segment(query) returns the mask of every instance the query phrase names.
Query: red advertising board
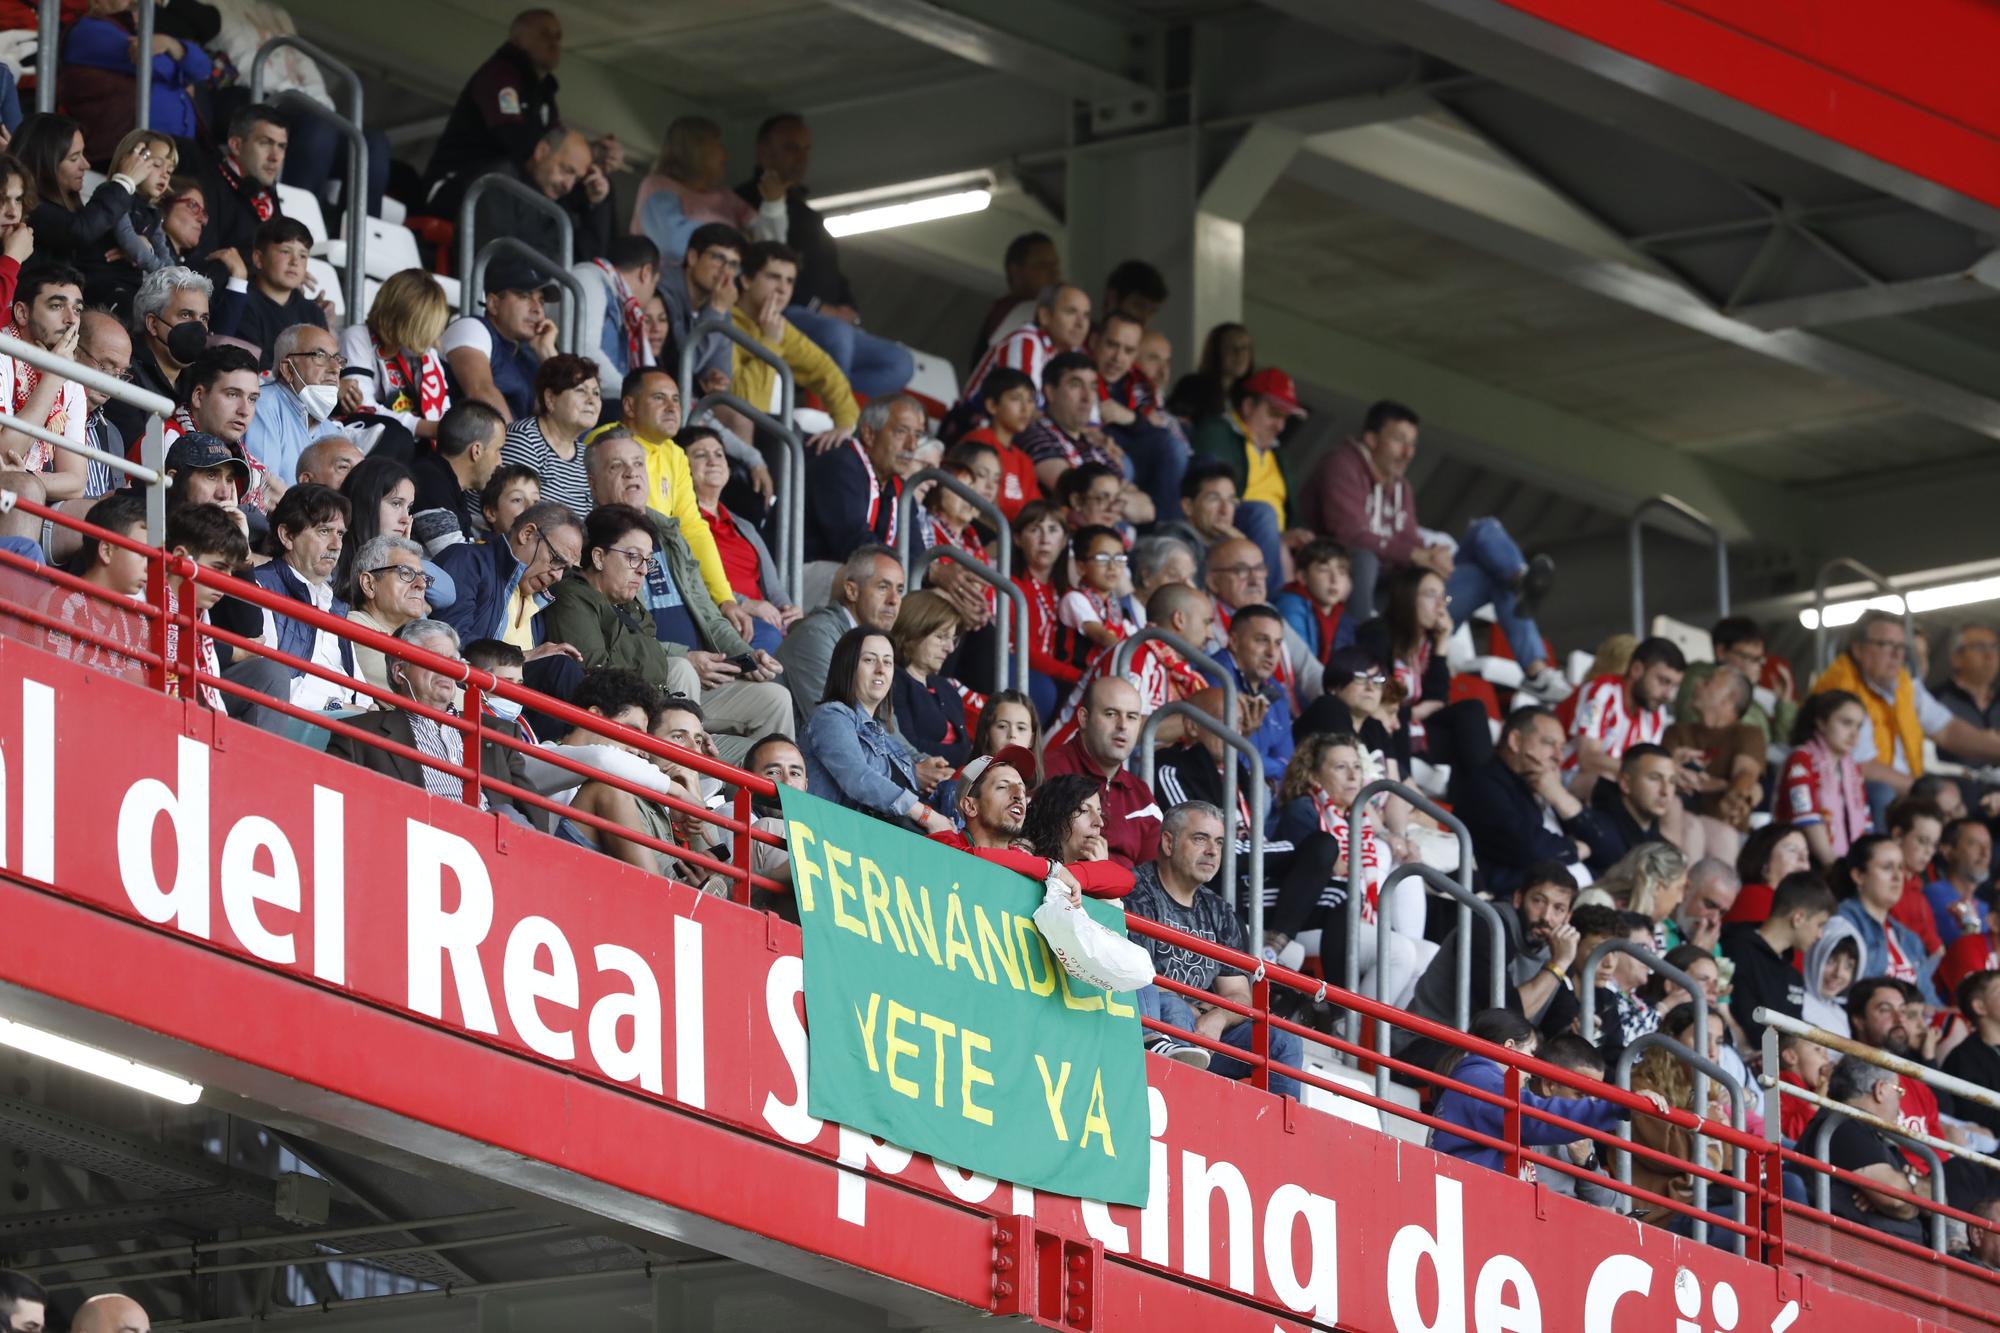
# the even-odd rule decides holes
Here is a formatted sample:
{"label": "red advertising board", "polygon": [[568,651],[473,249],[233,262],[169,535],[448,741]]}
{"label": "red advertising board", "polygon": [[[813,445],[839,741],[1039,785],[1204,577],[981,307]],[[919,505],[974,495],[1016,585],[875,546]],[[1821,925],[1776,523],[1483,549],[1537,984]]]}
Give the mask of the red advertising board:
{"label": "red advertising board", "polygon": [[[0,642],[0,915],[0,990],[21,1014],[74,1013],[87,1034],[226,1091],[437,1157],[754,1262],[879,1275],[918,1294],[984,1309],[1033,1258],[1022,1246],[1050,1237],[1092,1275],[1082,1296],[1057,1295],[1043,1322],[1081,1329],[1580,1330],[1611,1333],[1859,1328],[1908,1333],[1933,1326],[1778,1270],[1691,1243],[1188,1067],[1149,1059],[1150,1140],[1115,1145],[1150,1162],[1149,1206],[1114,1209],[974,1178],[808,1116],[799,940],[791,927],[103,676]],[[613,1196],[660,1205],[656,1214],[613,1207]]]}

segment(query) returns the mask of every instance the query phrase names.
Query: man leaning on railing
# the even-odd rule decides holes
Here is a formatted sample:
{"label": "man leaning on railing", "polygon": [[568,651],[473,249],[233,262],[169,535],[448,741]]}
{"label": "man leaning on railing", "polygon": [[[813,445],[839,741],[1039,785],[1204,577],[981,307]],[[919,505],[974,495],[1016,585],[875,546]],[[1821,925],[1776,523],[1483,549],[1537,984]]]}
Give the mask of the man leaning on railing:
{"label": "man leaning on railing", "polygon": [[[1815,1150],[1821,1129],[1830,1117],[1835,1121],[1825,1152],[1828,1163],[1885,1188],[1880,1190],[1854,1185],[1835,1177],[1830,1183],[1833,1214],[1916,1243],[1924,1239],[1918,1206],[1884,1191],[1894,1189],[1930,1197],[1930,1181],[1916,1175],[1896,1145],[1884,1134],[1862,1121],[1824,1108],[1807,1127],[1800,1141],[1805,1151]],[[1897,1123],[1901,1096],[1896,1072],[1851,1056],[1836,1066],[1827,1090],[1830,1098],[1880,1120]]]}

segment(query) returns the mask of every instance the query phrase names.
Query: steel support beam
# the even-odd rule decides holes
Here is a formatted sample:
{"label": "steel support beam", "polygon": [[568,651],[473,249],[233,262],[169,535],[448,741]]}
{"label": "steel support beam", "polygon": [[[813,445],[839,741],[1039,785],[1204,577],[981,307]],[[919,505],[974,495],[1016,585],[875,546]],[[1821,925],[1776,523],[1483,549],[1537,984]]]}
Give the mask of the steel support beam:
{"label": "steel support beam", "polygon": [[1151,60],[1152,33],[1123,26],[1084,7],[1059,0],[827,0],[834,7],[956,57],[1094,103],[1157,97],[1154,80],[1140,76]]}
{"label": "steel support beam", "polygon": [[1741,322],[1765,330],[1813,327],[1877,319],[2000,296],[2000,255],[1990,255],[1972,269],[1947,276],[1883,283],[1801,297],[1784,298],[1733,306],[1726,313]]}
{"label": "steel support beam", "polygon": [[[1380,174],[1395,170],[1378,151],[1364,169],[1359,154],[1327,155],[1327,141],[1313,139],[1293,163],[1292,176],[1327,193],[1486,252],[1653,315],[1789,365],[1895,398],[1922,412],[2000,440],[2000,401],[1845,343],[1801,330],[1768,331],[1717,311],[1677,281],[1648,270],[1637,261],[1584,251],[1525,228],[1518,220],[1499,221],[1437,183],[1436,160],[1425,163],[1426,173]],[[1379,127],[1340,136],[1347,140],[1393,133],[1395,127]]]}

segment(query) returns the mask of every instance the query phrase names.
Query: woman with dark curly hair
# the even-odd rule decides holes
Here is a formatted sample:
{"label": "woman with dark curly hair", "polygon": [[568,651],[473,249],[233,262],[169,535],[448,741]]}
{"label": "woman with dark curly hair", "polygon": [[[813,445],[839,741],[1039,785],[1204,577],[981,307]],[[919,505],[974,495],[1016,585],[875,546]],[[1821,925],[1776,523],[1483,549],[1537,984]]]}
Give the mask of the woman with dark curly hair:
{"label": "woman with dark curly hair", "polygon": [[1066,863],[1097,861],[1108,858],[1108,845],[1103,835],[1104,823],[1100,786],[1094,779],[1078,774],[1065,774],[1046,779],[1036,791],[1024,824],[1022,836],[1036,854]]}

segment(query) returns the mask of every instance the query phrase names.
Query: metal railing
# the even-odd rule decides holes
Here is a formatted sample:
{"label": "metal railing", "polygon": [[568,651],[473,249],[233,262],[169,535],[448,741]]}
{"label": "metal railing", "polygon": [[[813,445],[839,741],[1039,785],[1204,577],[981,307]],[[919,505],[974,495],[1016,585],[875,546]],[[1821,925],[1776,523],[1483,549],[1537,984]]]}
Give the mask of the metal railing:
{"label": "metal railing", "polygon": [[[1469,1029],[1471,933],[1469,926],[1472,912],[1479,912],[1489,926],[1490,963],[1488,1008],[1504,1006],[1505,961],[1502,944],[1503,926],[1493,905],[1474,896],[1460,899],[1456,954],[1455,1017],[1460,1030]],[[1387,902],[1392,892],[1406,879],[1415,877],[1455,898],[1462,892],[1461,887],[1443,872],[1420,861],[1396,866],[1385,879],[1378,896],[1374,997],[1388,1004],[1385,989],[1391,938],[1395,933],[1388,918]],[[1350,824],[1348,901],[1353,902],[1366,888],[1357,883],[1354,868],[1360,849]],[[1390,1073],[1387,1063],[1377,1060],[1374,1072],[1378,1096],[1387,1097]],[[1386,1024],[1377,1024],[1375,1037],[1378,1056],[1390,1054],[1391,1032]],[[1351,1013],[1344,1018],[1351,1028],[1359,1022],[1359,1016]],[[1357,941],[1350,926],[1349,953]],[[1358,920],[1358,908],[1349,921]]]}
{"label": "metal railing", "polygon": [[[897,502],[896,556],[904,572],[907,588],[915,588],[918,570],[914,569],[910,549],[917,490],[921,483],[932,482],[963,498],[992,523],[998,534],[998,562],[995,572],[1003,583],[989,585],[997,588],[1012,585],[1012,529],[998,507],[960,479],[942,469],[926,468],[906,479]],[[1010,641],[1013,637],[1008,617],[1002,614],[996,626],[995,671],[996,690],[1010,684],[1007,668]],[[1018,637],[1022,646],[1019,663],[1011,683],[1016,689],[1027,690],[1026,644],[1030,633],[1024,614]],[[968,568],[979,562],[972,559],[960,562]]]}
{"label": "metal railing", "polygon": [[[1744,1087],[1725,1069],[1677,1039],[1656,1031],[1637,1038],[1622,1051],[1615,1070],[1615,1084],[1629,1091],[1631,1070],[1648,1049],[1663,1048],[1694,1070],[1692,1099],[1696,1114],[1706,1120],[1710,1079],[1720,1083],[1729,1091],[1731,1102],[1731,1125],[1740,1135],[1746,1132],[1747,1099]],[[1692,1238],[1701,1244],[1707,1241],[1709,1223],[1707,1218],[1710,1178],[1697,1173],[1693,1178],[1693,1205],[1700,1215],[1692,1219]],[[1692,1161],[1705,1163],[1707,1139],[1698,1125],[1691,1141]],[[1618,1152],[1618,1181],[1630,1186],[1632,1152],[1627,1148]],[[1744,1176],[1745,1151],[1739,1144],[1734,1147],[1734,1176],[1740,1180]],[[1695,1027],[1700,1033],[1707,1034],[1706,1014],[1698,1008]],[[1737,1253],[1745,1254],[1746,1233],[1736,1232]],[[1622,1126],[1622,1133],[1629,1139],[1630,1119]]]}
{"label": "metal railing", "polygon": [[[456,232],[460,281],[460,314],[474,314],[483,308],[485,268],[495,253],[507,253],[525,261],[563,285],[563,299],[558,318],[558,345],[563,352],[575,354],[584,291],[570,270],[574,260],[574,224],[566,209],[513,177],[491,171],[470,182],[460,203]],[[500,236],[479,245],[476,230],[478,204],[488,192],[497,191],[512,196],[554,220],[558,227],[557,255],[552,259],[514,236]]]}
{"label": "metal railing", "polygon": [[36,109],[39,114],[48,114],[55,111],[57,103],[57,80],[60,63],[60,22],[61,0],[38,0],[37,18],[36,89]]}
{"label": "metal railing", "polygon": [[1234,904],[1248,914],[1250,943],[1261,953],[1264,910],[1264,831],[1268,810],[1268,792],[1261,754],[1240,734],[1188,700],[1170,702],[1154,710],[1143,723],[1137,746],[1141,779],[1150,790],[1155,782],[1157,733],[1170,718],[1179,718],[1217,738],[1248,763],[1251,775],[1250,808],[1246,904],[1238,899],[1234,823],[1237,818],[1238,771],[1236,762],[1224,762],[1222,771],[1225,831],[1222,876]]}
{"label": "metal railing", "polygon": [[[1029,613],[1025,595],[1018,586],[995,569],[957,547],[933,546],[918,554],[910,563],[910,578],[920,577],[931,564],[941,560],[956,564],[993,589],[997,595],[997,601],[1013,611],[1018,624],[1018,635],[1014,637],[1011,652],[1014,659],[1013,683],[1015,688],[1026,690],[1028,678]],[[999,632],[995,638],[995,678],[1001,688],[1008,683],[1009,636],[1006,631],[1007,618],[1004,613],[999,616]]]}
{"label": "metal railing", "polygon": [[156,547],[164,544],[166,523],[165,447],[162,420],[176,409],[171,400],[11,336],[0,333],[0,353],[134,407],[149,415],[141,446],[141,463],[135,464],[122,456],[74,442],[38,423],[26,421],[11,413],[0,412],[0,426],[12,428],[56,449],[83,456],[147,486],[147,542]]}
{"label": "metal railing", "polygon": [[[737,328],[729,315],[705,314],[694,322],[682,345],[679,378],[683,398],[691,400],[682,419],[692,422],[702,412],[717,405],[728,406],[780,440],[784,447],[778,483],[780,510],[777,562],[794,597],[803,596],[806,456],[803,436],[795,425],[796,385],[791,366],[757,339]],[[731,391],[719,391],[692,398],[697,348],[710,336],[723,338],[772,368],[778,379],[780,399],[778,417],[750,404]]]}
{"label": "metal railing", "polygon": [[1826,651],[1827,641],[1826,611],[1829,582],[1835,571],[1845,569],[1859,575],[1873,584],[1884,597],[1896,599],[1901,605],[1907,645],[1914,645],[1916,629],[1908,598],[1894,587],[1887,578],[1872,568],[1850,557],[1840,556],[1829,560],[1822,565],[1816,575],[1813,605],[1815,617],[1813,660],[1815,674],[1825,670],[1833,661]]}
{"label": "metal railing", "polygon": [[[369,151],[364,132],[364,95],[360,77],[353,69],[313,43],[297,35],[277,34],[260,45],[253,59],[250,75],[252,102],[265,102],[265,71],[269,59],[278,49],[291,48],[313,60],[324,74],[329,71],[343,79],[348,110],[345,116],[294,90],[281,91],[273,104],[298,115],[317,117],[334,125],[348,144],[348,175],[345,188],[346,216],[344,287],[347,318],[359,324],[365,312],[368,174]],[[142,0],[140,10],[149,20],[153,6],[149,0]]]}
{"label": "metal railing", "polygon": [[[1469,831],[1456,816],[1405,783],[1387,778],[1373,781],[1361,788],[1348,810],[1350,892],[1344,904],[1346,930],[1342,984],[1358,991],[1360,963],[1359,942],[1361,895],[1356,867],[1359,863],[1365,806],[1379,794],[1393,795],[1426,814],[1453,833],[1459,848],[1457,877],[1454,881],[1437,872],[1422,877],[1458,902],[1454,1011],[1458,1027],[1464,1031],[1470,1024],[1471,919],[1477,911],[1489,926],[1493,964],[1490,970],[1492,994],[1488,1007],[1498,1007],[1505,974],[1503,959],[1503,926],[1496,910],[1472,889],[1473,850]],[[1359,1018],[1350,1012],[1343,1020],[1350,1041],[1357,1038]],[[1386,900],[1391,884],[1402,882],[1393,872],[1379,894]],[[1378,932],[1388,928],[1384,909],[1378,909]],[[1383,976],[1378,969],[1376,985],[1379,994]],[[1378,955],[1386,942],[1378,938]]]}
{"label": "metal railing", "polygon": [[[476,805],[481,793],[504,795],[731,879],[739,902],[752,887],[779,888],[751,870],[753,843],[782,848],[782,840],[753,828],[749,797],[776,791],[771,783],[562,703],[246,582],[218,574],[27,500],[19,502],[28,513],[147,556],[148,593],[134,601],[1,550],[0,565],[123,607],[146,624],[148,647],[112,640],[36,609],[40,604],[0,584],[5,615],[128,655],[153,689],[210,687],[249,697],[327,730],[350,735],[422,766],[446,769],[464,781],[463,799]],[[1685,1110],[1657,1111],[1647,1099],[1308,976],[1137,916],[1128,918],[1130,933],[1210,959],[1249,978],[1252,996],[1244,1003],[1160,977],[1161,989],[1200,1000],[1253,1027],[1247,1050],[1149,1018],[1144,1026],[1249,1066],[1248,1082],[1265,1088],[1274,1072],[1377,1113],[1449,1133],[1516,1176],[1525,1166],[1590,1180],[1679,1217],[1702,1216],[1690,1203],[1619,1182],[1524,1142],[1524,1126],[1548,1125],[1556,1137],[1587,1140],[1743,1194],[1738,1217],[1709,1217],[1712,1225],[1745,1237],[1750,1256],[1778,1266],[1795,1257],[1976,1320],[1988,1319],[2000,1275],[1805,1205],[1783,1201],[1782,1163],[1861,1185],[1979,1230],[2000,1230],[1995,1224],[1909,1192],[1895,1190]],[[168,578],[209,586],[414,665],[445,673],[464,687],[463,712],[441,712],[209,625],[194,614],[191,596],[167,606]],[[200,638],[268,657],[455,729],[467,738],[466,763],[457,765],[356,730],[337,719],[268,698],[200,667]],[[739,835],[727,863],[650,837],[482,774],[477,757],[487,743],[524,752]],[[732,815],[680,803],[521,741],[511,728],[487,728],[480,719],[489,693],[735,786]],[[1369,1020],[1492,1062],[1504,1075],[1498,1091],[1373,1051],[1273,1013],[1272,988],[1352,1009]],[[1564,1118],[1528,1097],[1525,1084],[1536,1078],[1577,1089],[1581,1094],[1718,1141],[1739,1152],[1749,1170],[1733,1176]],[[1309,1069],[1292,1067],[1270,1055],[1274,1031],[1318,1042],[1354,1061],[1377,1060],[1404,1077],[1433,1086],[1448,1097],[1432,1114]],[[1978,1301],[1920,1288],[1884,1271],[1811,1250],[1785,1234],[1788,1215],[1867,1240],[1876,1250],[1923,1259],[1930,1268],[1980,1286]],[[1468,1107],[1484,1111],[1490,1131],[1453,1116]],[[181,629],[173,655],[165,650],[169,624]]]}
{"label": "metal railing", "polygon": [[[1244,740],[1237,729],[1239,717],[1238,689],[1233,676],[1216,659],[1183,638],[1163,628],[1148,626],[1137,631],[1113,647],[1109,668],[1110,676],[1123,676],[1129,673],[1132,660],[1140,646],[1149,642],[1158,642],[1175,651],[1206,676],[1219,681],[1225,699],[1220,728],[1207,727],[1241,753],[1241,747],[1230,743],[1228,737]],[[1223,881],[1233,887],[1237,883],[1235,838],[1225,838],[1222,871]],[[1226,765],[1223,776],[1225,802],[1234,810],[1237,774],[1233,765]],[[1150,788],[1152,781],[1151,752],[1146,752],[1144,778]],[[1259,756],[1252,769],[1261,774],[1262,764]],[[1256,836],[1262,838],[1261,820]]]}
{"label": "metal railing", "polygon": [[[1628,521],[1628,541],[1633,635],[1643,640],[1648,634],[1645,612],[1643,533],[1650,515],[1660,513],[1673,516],[1707,533],[1714,548],[1718,618],[1728,616],[1730,608],[1727,543],[1721,529],[1704,514],[1674,497],[1662,495],[1643,500],[1633,511]],[[1667,530],[1665,526],[1655,522],[1654,526]]]}
{"label": "metal railing", "polygon": [[135,56],[135,129],[150,130],[150,102],[153,80],[152,56],[151,49],[156,30],[156,5],[149,0],[141,0],[137,6]]}
{"label": "metal railing", "polygon": [[[1931,1202],[1944,1207],[1949,1207],[1947,1186],[1940,1157],[1927,1143],[1876,1117],[1856,1116],[1873,1126],[1877,1132],[1901,1141],[1930,1164]],[[1813,1137],[1812,1156],[1821,1161],[1828,1161],[1829,1140],[1839,1124],[1837,1118],[1830,1114],[1820,1124]],[[1947,1215],[1939,1210],[1928,1213],[1931,1250],[1942,1255],[1947,1249]],[[1822,1174],[1815,1177],[1813,1188],[1813,1205],[1823,1212],[1831,1212],[1831,1176]]]}

